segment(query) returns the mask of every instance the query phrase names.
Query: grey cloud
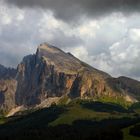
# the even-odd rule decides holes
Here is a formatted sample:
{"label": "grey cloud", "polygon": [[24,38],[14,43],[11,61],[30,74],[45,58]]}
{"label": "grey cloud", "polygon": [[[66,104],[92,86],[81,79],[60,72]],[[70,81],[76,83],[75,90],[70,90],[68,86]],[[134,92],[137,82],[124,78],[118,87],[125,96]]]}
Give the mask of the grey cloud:
{"label": "grey cloud", "polygon": [[[84,42],[80,37],[73,35],[70,36],[66,34],[62,31],[58,29],[56,30],[51,32],[52,36],[53,34],[54,36],[49,42],[49,43],[61,48],[65,48],[70,47],[70,48],[81,45],[82,44],[84,44]],[[49,40],[47,38],[47,35],[45,40]]]}
{"label": "grey cloud", "polygon": [[[72,47],[80,44],[82,41],[80,38],[74,35],[68,35],[64,33],[62,29],[58,28],[51,28],[51,29],[45,26],[44,23],[47,24],[48,22],[46,19],[42,24],[40,20],[43,20],[43,13],[41,13],[35,10],[30,10],[24,11],[24,19],[21,21],[16,21],[15,17],[16,17],[17,10],[15,9],[11,15],[13,19],[12,20],[10,24],[6,24],[2,25],[0,20],[0,29],[1,27],[0,36],[0,64],[2,64],[6,66],[12,66],[16,67],[19,62],[20,64],[20,62],[24,56],[33,53],[35,53],[37,46],[38,45],[43,42],[48,42],[57,46],[61,48],[68,47]],[[9,12],[13,10],[8,9],[10,10],[6,13],[11,13]],[[53,36],[50,40],[49,36]],[[40,32],[40,27],[42,30],[42,32]],[[39,26],[40,23],[41,25]]]}
{"label": "grey cloud", "polygon": [[80,15],[81,16],[96,17],[105,15],[109,13],[116,12],[122,12],[125,14],[129,14],[133,12],[140,12],[140,1],[138,0],[6,0],[9,4],[13,4],[20,7],[39,7],[44,9],[48,9],[53,11],[56,17],[65,21],[69,21],[74,20],[74,22],[79,20]]}
{"label": "grey cloud", "polygon": [[[34,4],[32,0],[25,1],[19,0],[15,1],[13,0],[9,0],[10,5],[6,5],[7,7],[7,15],[12,17],[12,22],[8,24],[3,24],[1,18],[0,25],[0,63],[9,66],[16,66],[21,60],[25,55],[30,54],[35,52],[37,45],[43,42],[47,42],[51,44],[61,48],[67,51],[73,50],[81,54],[80,59],[92,65],[92,66],[107,72],[114,76],[118,76],[122,75],[129,76],[135,78],[140,79],[140,65],[139,61],[140,53],[136,57],[135,52],[133,53],[134,49],[130,50],[126,55],[130,57],[121,60],[119,55],[127,50],[122,48],[126,47],[128,48],[130,47],[127,43],[134,45],[137,51],[139,48],[139,41],[136,45],[136,42],[129,42],[131,36],[127,31],[128,29],[139,28],[140,22],[140,14],[134,14],[128,17],[122,15],[122,14],[117,13],[115,17],[115,13],[109,16],[95,20],[90,19],[86,20],[86,19],[81,22],[80,17],[81,15],[85,16],[86,15],[94,17],[98,16],[102,16],[111,12],[119,11],[123,11],[124,14],[138,11],[139,3],[135,4],[136,0],[133,0],[134,4],[130,3],[133,1],[123,1],[127,4],[122,4],[122,1],[118,0],[118,5],[115,0],[114,3],[110,7],[108,6],[109,0],[102,0],[102,3],[107,2],[103,5],[100,0],[94,6],[95,0],[76,1],[58,0],[59,2],[52,0],[36,0]],[[110,48],[115,42],[120,42],[119,52],[111,55]],[[16,21],[16,13],[20,13],[15,9],[19,9],[24,11],[24,19],[21,21]],[[68,24],[71,19],[75,22],[75,18],[82,23],[80,25],[73,28]],[[61,20],[57,20],[52,14],[51,16],[46,12],[46,8],[47,9],[53,10],[56,17],[64,20],[68,22],[66,23],[62,22]],[[80,34],[78,28],[79,30],[84,23],[84,29],[88,29],[86,34]],[[90,25],[90,21],[96,21],[99,28]],[[85,49],[78,51],[73,48],[83,47]],[[126,37],[128,41],[124,41],[124,45],[121,40]],[[34,7],[42,7],[44,11],[39,9]],[[19,6],[20,8],[11,5],[11,3]],[[90,30],[94,35],[90,36]],[[44,15],[45,15],[50,18],[45,18]],[[129,56],[134,56],[130,59],[127,59],[131,57]],[[26,7],[33,7],[29,9]],[[111,4],[113,2],[110,0]],[[23,7],[27,8],[22,9]],[[79,51],[83,51],[82,53]]]}

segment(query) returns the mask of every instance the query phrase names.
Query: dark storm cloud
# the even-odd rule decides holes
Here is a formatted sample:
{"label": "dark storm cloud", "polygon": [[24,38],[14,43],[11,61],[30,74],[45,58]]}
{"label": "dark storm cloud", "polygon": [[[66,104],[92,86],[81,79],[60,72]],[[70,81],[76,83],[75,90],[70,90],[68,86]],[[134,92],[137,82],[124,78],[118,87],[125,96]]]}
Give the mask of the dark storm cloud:
{"label": "dark storm cloud", "polygon": [[72,19],[77,19],[77,17],[79,17],[83,15],[85,16],[94,17],[103,16],[109,13],[116,12],[122,12],[125,14],[129,14],[133,12],[139,12],[140,10],[140,0],[6,0],[9,4],[13,4],[20,7],[39,7],[44,9],[48,9],[53,11],[56,17],[66,21],[70,21]]}

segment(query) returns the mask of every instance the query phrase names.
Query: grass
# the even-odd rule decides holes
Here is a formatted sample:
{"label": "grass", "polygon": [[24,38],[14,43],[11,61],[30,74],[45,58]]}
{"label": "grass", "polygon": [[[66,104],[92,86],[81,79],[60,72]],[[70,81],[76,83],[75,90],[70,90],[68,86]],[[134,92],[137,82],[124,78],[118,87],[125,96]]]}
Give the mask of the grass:
{"label": "grass", "polygon": [[[49,108],[44,109],[33,112],[26,116],[26,114],[22,119],[18,119],[9,123],[8,127],[6,128],[7,132],[12,129],[14,124],[15,128],[15,133],[18,129],[22,129],[24,130],[27,128],[46,128],[49,126],[55,126],[63,124],[67,124],[71,125],[69,127],[73,126],[75,125],[74,121],[84,121],[88,120],[92,122],[97,121],[101,122],[105,120],[109,120],[109,123],[113,124],[113,123],[115,119],[118,121],[117,124],[120,123],[121,126],[121,119],[126,124],[131,121],[131,117],[133,119],[134,112],[127,112],[127,109],[119,105],[114,103],[110,104],[112,103],[99,102],[91,100],[87,100],[75,99],[68,103],[69,99],[66,95],[60,101],[58,106],[53,106]],[[140,138],[129,135],[129,129],[134,126],[132,126],[124,129],[122,129],[122,131],[124,135],[124,140],[140,140]],[[2,124],[6,121],[4,117],[0,117],[0,124]],[[124,108],[124,112],[122,109]],[[94,126],[95,128],[96,130],[96,126]],[[116,125],[115,122],[114,125]],[[90,126],[86,127],[89,128],[89,127]],[[49,128],[54,128],[52,127],[51,127]],[[79,125],[78,128],[79,130]]]}
{"label": "grass", "polygon": [[[112,118],[110,119],[114,118],[117,118],[128,117],[128,113],[122,113],[115,111],[117,112],[111,112],[108,107],[108,112],[105,111],[96,111],[96,110],[84,107],[83,104],[87,104],[87,103],[91,102],[91,101],[87,102],[89,101],[84,101],[77,99],[79,100],[74,100],[69,103],[69,104],[65,106],[67,110],[67,111],[61,114],[60,115],[57,119],[50,123],[49,125],[54,126],[61,124],[70,124],[70,125],[76,120],[94,120],[99,121],[105,119]],[[101,106],[99,106],[99,109],[100,110],[100,107],[103,107]],[[96,103],[92,101],[93,104]]]}
{"label": "grass", "polygon": [[6,118],[2,116],[0,116],[0,124],[4,124],[6,122]]}
{"label": "grass", "polygon": [[123,97],[118,97],[114,98],[116,97],[103,96],[101,97],[97,100],[103,102],[107,103],[107,102],[109,103],[113,103],[118,104],[126,108],[130,107],[132,104],[132,103],[126,101],[126,99],[125,101]]}
{"label": "grass", "polygon": [[67,105],[69,103],[70,99],[67,95],[62,97],[61,98],[58,103],[58,105]]}
{"label": "grass", "polygon": [[140,102],[139,102],[132,104],[130,107],[130,109],[134,110],[136,113],[140,114]]}
{"label": "grass", "polygon": [[129,135],[129,129],[134,126],[131,126],[122,130],[123,131],[124,139],[122,140],[140,140],[140,137],[136,137],[131,135]]}
{"label": "grass", "polygon": [[81,119],[79,120],[84,120],[97,119],[97,118],[99,119],[104,118],[108,118],[108,113],[102,112],[99,113],[98,111],[98,113],[91,110],[82,108],[81,106],[77,104],[78,105],[68,107],[67,109],[69,110],[63,114],[60,115],[58,119],[57,119],[51,123],[49,124],[53,126],[60,124],[72,124],[73,121],[77,120]]}

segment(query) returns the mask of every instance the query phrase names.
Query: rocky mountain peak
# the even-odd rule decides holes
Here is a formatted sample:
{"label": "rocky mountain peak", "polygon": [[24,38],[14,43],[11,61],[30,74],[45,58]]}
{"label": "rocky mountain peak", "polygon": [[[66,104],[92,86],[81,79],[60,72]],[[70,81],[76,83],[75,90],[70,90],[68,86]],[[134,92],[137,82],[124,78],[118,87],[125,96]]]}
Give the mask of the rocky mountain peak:
{"label": "rocky mountain peak", "polygon": [[36,55],[39,59],[43,59],[46,63],[47,65],[51,65],[55,66],[55,68],[57,71],[71,74],[72,73],[77,73],[77,71],[81,69],[82,66],[80,61],[73,56],[66,53],[58,48],[51,45],[47,43],[44,43],[39,46],[38,46],[37,50]]}
{"label": "rocky mountain peak", "polygon": [[42,54],[42,55],[45,53],[42,53],[47,51],[49,53],[56,54],[57,53],[61,53],[62,51],[56,47],[53,47],[55,46],[48,44],[50,43],[43,43],[39,45],[37,49],[37,54]]}
{"label": "rocky mountain peak", "polygon": [[11,75],[11,70],[5,70],[8,72],[4,73],[2,72],[6,69],[0,65],[0,78],[2,74],[6,78],[3,82],[2,80],[0,94],[4,99],[0,102],[1,107],[4,103],[8,107],[9,97],[12,99],[9,108],[14,106],[35,106],[40,104],[50,98],[66,96],[70,98],[93,98],[97,99],[101,97],[110,97],[115,99],[119,98],[127,99],[124,97],[129,97],[129,101],[135,102],[136,100],[140,98],[139,94],[140,90],[139,81],[136,88],[134,81],[130,79],[129,84],[125,78],[118,78],[114,79],[108,74],[92,67],[76,58],[71,53],[66,53],[58,48],[47,43],[44,43],[38,46],[36,54],[26,56],[23,60],[18,66],[18,70],[12,72],[16,73],[16,78],[12,77],[13,79],[7,82],[7,75]]}

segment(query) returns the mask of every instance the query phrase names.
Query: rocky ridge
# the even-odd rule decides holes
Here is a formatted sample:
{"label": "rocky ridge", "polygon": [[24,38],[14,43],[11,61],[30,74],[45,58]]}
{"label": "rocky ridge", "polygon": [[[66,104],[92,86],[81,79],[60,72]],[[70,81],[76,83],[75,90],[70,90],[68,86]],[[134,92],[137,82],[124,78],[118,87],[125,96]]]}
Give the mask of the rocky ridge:
{"label": "rocky ridge", "polygon": [[[129,79],[125,77],[116,78],[112,78],[109,74],[96,69],[81,61],[69,53],[66,53],[59,49],[51,45],[44,43],[39,46],[37,50],[36,54],[30,55],[24,57],[22,62],[18,65],[17,70],[8,70],[11,72],[7,72],[10,76],[1,76],[1,70],[0,73],[0,101],[1,109],[8,110],[8,111],[14,107],[25,106],[26,108],[31,107],[38,106],[42,104],[46,103],[49,98],[59,98],[63,96],[67,96],[72,99],[79,97],[85,99],[89,98],[93,98],[97,99],[104,96],[111,97],[115,99],[118,98],[122,98],[130,102],[135,102],[139,100],[140,94],[140,82],[135,80]],[[10,73],[15,73],[13,74],[9,74]]]}

